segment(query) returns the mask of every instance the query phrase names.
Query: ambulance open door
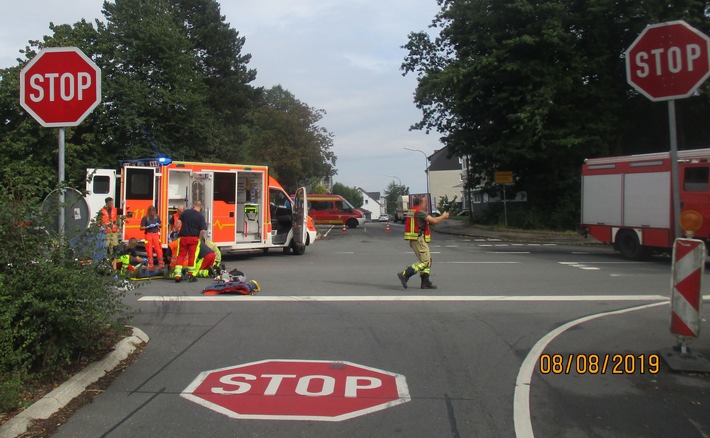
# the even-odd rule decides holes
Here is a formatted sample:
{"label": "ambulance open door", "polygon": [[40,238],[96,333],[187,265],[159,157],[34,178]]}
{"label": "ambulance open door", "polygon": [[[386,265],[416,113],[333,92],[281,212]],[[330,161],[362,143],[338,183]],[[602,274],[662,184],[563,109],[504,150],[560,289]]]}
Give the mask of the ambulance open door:
{"label": "ambulance open door", "polygon": [[305,187],[301,187],[296,192],[294,206],[293,210],[294,214],[293,229],[293,237],[292,250],[294,254],[301,255],[306,251],[307,233],[308,201]]}
{"label": "ambulance open door", "polygon": [[156,169],[152,167],[124,166],[122,170],[122,182],[123,190],[121,204],[116,206],[122,210],[124,218],[122,231],[124,241],[133,238],[140,239],[144,238],[144,232],[140,230],[141,219],[146,216],[148,208],[157,204]]}
{"label": "ambulance open door", "polygon": [[196,172],[191,174],[191,203],[190,208],[198,199],[202,204],[202,210],[201,212],[207,224],[207,230],[205,234],[206,238],[214,241],[213,236],[213,188],[214,176],[212,172]]}

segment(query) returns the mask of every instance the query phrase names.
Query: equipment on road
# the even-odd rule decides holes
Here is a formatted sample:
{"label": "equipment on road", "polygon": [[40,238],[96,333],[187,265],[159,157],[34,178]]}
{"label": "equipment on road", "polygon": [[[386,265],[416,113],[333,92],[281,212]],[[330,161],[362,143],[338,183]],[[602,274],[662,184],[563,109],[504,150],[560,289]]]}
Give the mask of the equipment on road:
{"label": "equipment on road", "polygon": [[252,295],[260,291],[260,286],[255,280],[241,281],[237,279],[226,282],[221,280],[216,284],[204,288],[202,292],[205,295],[216,295],[228,293],[246,295]]}
{"label": "equipment on road", "polygon": [[[675,237],[673,212],[670,153],[665,152],[637,155],[587,159],[582,168],[582,230],[602,242],[611,243],[625,258],[640,259],[656,250],[670,251]],[[686,229],[697,228],[693,236],[706,241],[710,235],[710,198],[707,193],[710,188],[710,149],[678,151],[680,180],[679,188],[682,207],[680,223]],[[694,224],[690,225],[683,224],[684,220]]]}

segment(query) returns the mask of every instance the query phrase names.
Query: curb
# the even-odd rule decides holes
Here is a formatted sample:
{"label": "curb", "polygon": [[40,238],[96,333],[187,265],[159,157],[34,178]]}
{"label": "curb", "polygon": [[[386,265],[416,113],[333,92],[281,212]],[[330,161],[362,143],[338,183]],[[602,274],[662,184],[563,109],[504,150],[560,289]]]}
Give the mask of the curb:
{"label": "curb", "polygon": [[113,351],[100,360],[89,365],[57,388],[46,395],[0,427],[0,438],[15,438],[25,433],[33,420],[46,420],[60,410],[81,393],[90,385],[96,382],[108,372],[114,369],[140,345],[145,344],[149,341],[148,335],[137,327],[132,327],[132,335],[117,343]]}

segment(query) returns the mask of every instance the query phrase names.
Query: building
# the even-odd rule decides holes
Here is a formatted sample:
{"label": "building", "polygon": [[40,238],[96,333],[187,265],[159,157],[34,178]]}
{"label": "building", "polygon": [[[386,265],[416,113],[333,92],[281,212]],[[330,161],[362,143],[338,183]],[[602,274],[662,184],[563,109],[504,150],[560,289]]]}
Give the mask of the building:
{"label": "building", "polygon": [[440,201],[444,195],[451,202],[456,196],[456,201],[459,203],[463,201],[463,183],[465,174],[462,165],[462,160],[456,156],[448,157],[448,146],[436,151],[428,157],[429,165],[427,169],[429,181],[429,188],[432,198],[432,207],[437,208]]}
{"label": "building", "polygon": [[370,221],[374,219],[376,220],[379,216],[386,213],[386,202],[384,198],[382,198],[380,192],[367,192],[363,189],[357,186],[357,190],[363,195],[363,204],[360,209],[365,214],[366,220]]}

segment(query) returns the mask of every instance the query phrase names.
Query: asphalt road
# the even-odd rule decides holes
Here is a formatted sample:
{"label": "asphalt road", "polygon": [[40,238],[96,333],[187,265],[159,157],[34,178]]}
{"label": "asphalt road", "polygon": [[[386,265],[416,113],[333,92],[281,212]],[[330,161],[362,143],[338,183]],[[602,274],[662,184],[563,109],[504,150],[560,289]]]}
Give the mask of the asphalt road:
{"label": "asphalt road", "polygon": [[[668,257],[638,263],[625,261],[604,247],[531,244],[435,233],[432,241],[434,291],[420,290],[414,277],[405,291],[395,274],[414,261],[398,224],[386,233],[384,224],[370,224],[344,233],[336,227],[299,257],[277,253],[232,256],[226,260],[229,269],[237,267],[263,286],[256,296],[203,297],[200,292],[211,280],[177,284],[163,280],[148,282],[126,296],[135,313],[132,323],[146,332],[152,339],[137,361],[89,405],[77,412],[55,435],[62,437],[191,437],[204,436],[275,437],[347,436],[358,437],[524,437],[592,437],[710,436],[710,378],[708,374],[675,373],[653,355],[676,344],[668,331],[670,266]],[[352,363],[400,375],[406,382],[406,394],[397,405],[340,421],[234,418],[183,396],[201,372],[273,359],[323,361],[335,370]],[[270,371],[271,383],[282,383],[278,391],[290,390],[286,403],[298,410],[319,397],[332,407],[344,402],[339,382],[328,396],[326,377],[302,382],[288,372]],[[221,389],[235,394],[265,377],[243,370],[222,382]],[[704,318],[701,337],[690,346],[710,358],[709,324]],[[244,398],[251,408],[269,410],[275,405],[263,397]],[[368,381],[359,380],[359,394],[369,394]]]}

